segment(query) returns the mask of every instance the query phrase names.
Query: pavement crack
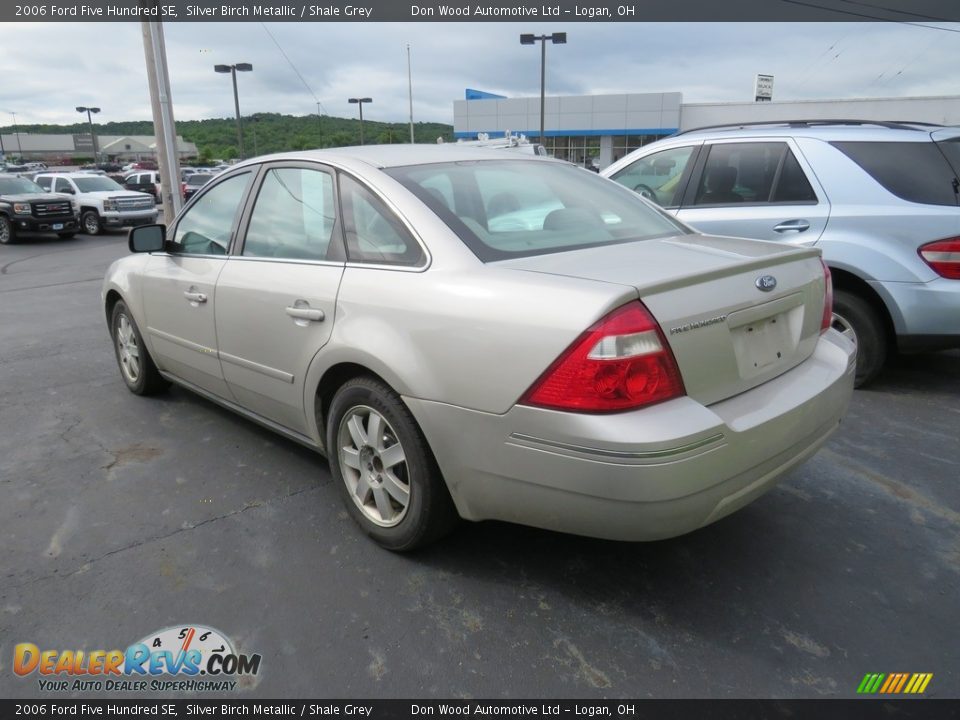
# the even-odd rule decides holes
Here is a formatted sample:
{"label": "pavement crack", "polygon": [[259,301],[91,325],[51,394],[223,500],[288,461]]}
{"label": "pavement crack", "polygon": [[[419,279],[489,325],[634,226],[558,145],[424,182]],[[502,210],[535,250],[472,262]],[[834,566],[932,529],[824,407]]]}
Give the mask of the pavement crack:
{"label": "pavement crack", "polygon": [[263,507],[312,491],[319,490],[320,485],[313,485],[293,492],[264,501],[255,501],[244,504],[241,508],[182,527],[167,533],[152,536],[109,551],[95,558],[86,561],[81,566],[67,572],[61,573],[57,572],[30,580],[10,587],[11,590],[16,590],[48,580],[68,578],[87,571],[94,565],[110,557],[159,541],[165,540],[183,533],[223,520],[242,514],[252,509]]}

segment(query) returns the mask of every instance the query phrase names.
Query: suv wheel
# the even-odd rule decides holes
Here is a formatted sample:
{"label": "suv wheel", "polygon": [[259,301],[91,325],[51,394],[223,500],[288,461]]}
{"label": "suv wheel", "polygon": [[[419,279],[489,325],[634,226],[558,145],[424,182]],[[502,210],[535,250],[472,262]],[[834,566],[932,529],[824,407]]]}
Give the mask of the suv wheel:
{"label": "suv wheel", "polygon": [[869,383],[878,375],[886,360],[888,338],[882,319],[871,305],[860,296],[844,290],[836,290],[834,294],[833,319],[832,327],[848,337],[857,344],[857,357],[855,387],[861,387]]}
{"label": "suv wheel", "polygon": [[15,242],[15,232],[10,221],[6,216],[0,215],[0,244],[7,244]]}
{"label": "suv wheel", "polygon": [[93,210],[86,210],[81,217],[81,225],[83,228],[85,233],[89,235],[96,235],[100,234],[102,230],[102,226],[100,218],[97,212]]}

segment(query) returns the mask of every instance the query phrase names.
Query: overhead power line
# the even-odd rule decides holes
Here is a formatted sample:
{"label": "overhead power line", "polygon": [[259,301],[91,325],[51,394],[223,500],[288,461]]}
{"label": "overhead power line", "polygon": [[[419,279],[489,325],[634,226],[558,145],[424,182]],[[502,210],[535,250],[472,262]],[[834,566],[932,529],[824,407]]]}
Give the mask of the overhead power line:
{"label": "overhead power line", "polygon": [[329,114],[322,102],[317,96],[301,74],[277,40],[267,27],[265,23],[261,22],[261,26],[274,43],[286,61],[304,86],[313,98],[315,103],[319,105],[325,114]]}
{"label": "overhead power line", "polygon": [[[845,10],[835,7],[827,6],[801,0],[780,0],[780,2],[846,15],[863,18],[869,20],[880,21],[947,32],[960,33],[960,28],[952,28],[909,21],[901,20],[896,20],[885,17],[849,10]],[[881,8],[889,12],[897,12],[897,11]],[[954,22],[949,20],[943,20],[947,22]],[[928,16],[917,15],[920,17],[926,17]],[[929,19],[935,20],[938,18],[931,18]]]}

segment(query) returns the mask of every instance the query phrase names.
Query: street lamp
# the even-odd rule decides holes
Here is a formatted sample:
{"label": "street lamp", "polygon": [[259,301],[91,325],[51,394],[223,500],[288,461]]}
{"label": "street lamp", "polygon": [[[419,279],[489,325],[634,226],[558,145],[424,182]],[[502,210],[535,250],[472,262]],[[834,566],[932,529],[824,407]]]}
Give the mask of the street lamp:
{"label": "street lamp", "polygon": [[215,72],[220,73],[230,73],[232,78],[238,139],[238,143],[240,159],[245,159],[242,124],[239,105],[236,75],[236,72],[252,71],[252,64],[248,63],[238,63],[230,65],[218,64],[214,66]]}
{"label": "street lamp", "polygon": [[99,163],[99,154],[97,141],[93,126],[91,114],[99,113],[101,109],[98,107],[93,107],[77,106],[76,111],[80,113],[86,112],[92,141],[95,165]]}
{"label": "street lamp", "polygon": [[363,122],[363,118],[362,107],[364,103],[372,103],[372,99],[368,97],[366,98],[349,98],[348,102],[352,104],[359,104],[360,133],[360,144],[364,145]]}
{"label": "street lamp", "polygon": [[18,127],[16,119],[16,113],[10,110],[10,113],[13,117],[13,122],[17,141],[18,151],[19,156],[18,161],[22,163],[23,161],[23,156]]}
{"label": "street lamp", "polygon": [[548,35],[520,34],[520,41],[522,45],[532,45],[539,40],[541,43],[541,81],[540,104],[540,142],[544,144],[545,122],[545,51],[546,41],[550,41],[554,44],[566,44],[567,40],[567,34],[564,32]]}

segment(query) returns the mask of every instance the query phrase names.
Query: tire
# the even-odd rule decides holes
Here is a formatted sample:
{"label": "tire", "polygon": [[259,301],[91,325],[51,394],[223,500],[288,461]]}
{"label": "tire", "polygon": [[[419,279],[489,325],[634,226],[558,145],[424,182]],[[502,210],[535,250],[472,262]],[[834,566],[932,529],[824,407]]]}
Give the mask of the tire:
{"label": "tire", "polygon": [[860,296],[845,290],[836,290],[834,294],[833,317],[832,327],[853,340],[857,345],[857,358],[855,387],[863,387],[875,379],[882,369],[886,361],[889,338],[882,319],[872,305]]}
{"label": "tire", "polygon": [[334,395],[327,418],[326,439],[332,475],[341,492],[348,511],[364,532],[384,548],[399,552],[411,551],[435,541],[454,527],[458,517],[434,458],[415,420],[398,395],[383,382],[367,377],[359,377],[346,382]]}
{"label": "tire", "polygon": [[86,234],[94,236],[100,234],[103,230],[100,217],[96,211],[92,210],[87,210],[82,213],[81,218],[81,227]]}
{"label": "tire", "polygon": [[16,242],[16,234],[12,224],[6,216],[0,214],[0,244],[11,244]]}
{"label": "tire", "polygon": [[77,233],[73,232],[65,232],[63,233],[58,233],[58,238],[65,240],[73,239]]}
{"label": "tire", "polygon": [[169,382],[161,376],[143,342],[142,337],[132,315],[123,301],[118,301],[113,308],[110,327],[115,353],[122,378],[130,391],[138,395],[146,396],[161,393],[169,387]]}

